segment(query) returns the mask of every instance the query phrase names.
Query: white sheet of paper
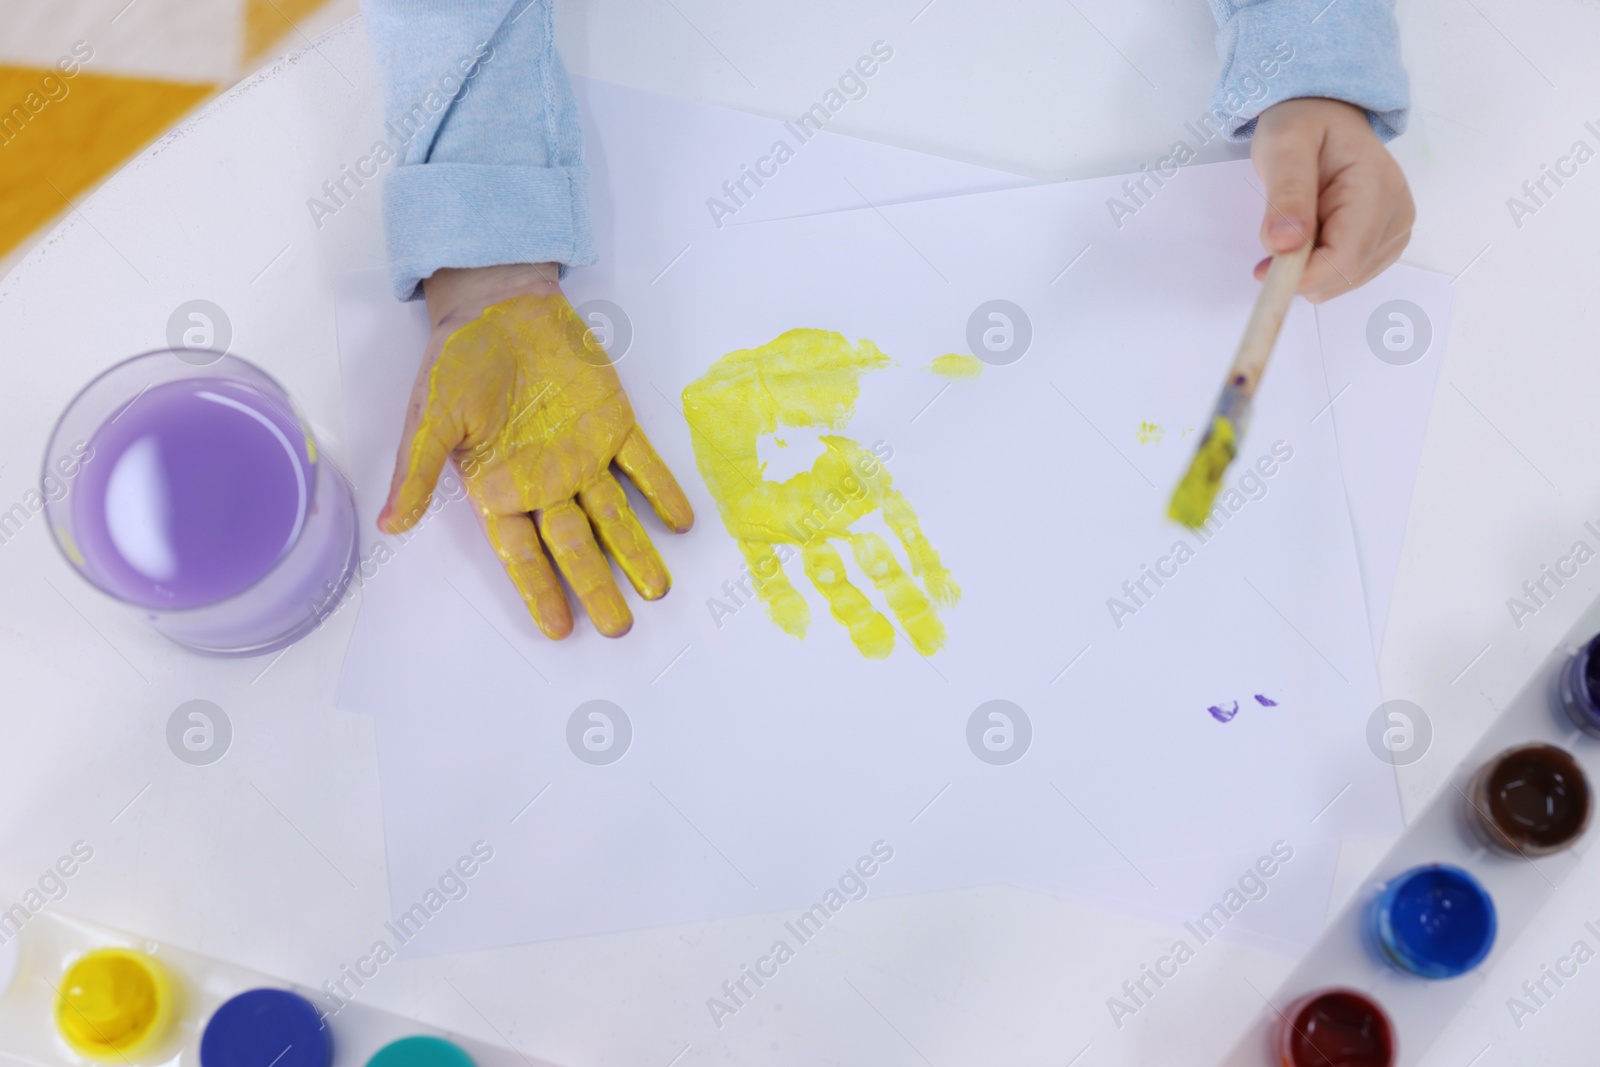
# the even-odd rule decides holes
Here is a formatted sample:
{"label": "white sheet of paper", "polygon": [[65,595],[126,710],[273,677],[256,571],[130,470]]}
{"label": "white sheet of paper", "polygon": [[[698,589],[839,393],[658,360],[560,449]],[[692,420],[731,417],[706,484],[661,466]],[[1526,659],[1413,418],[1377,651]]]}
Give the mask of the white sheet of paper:
{"label": "white sheet of paper", "polygon": [[1399,264],[1353,292],[1317,307],[1317,320],[1335,422],[1376,650],[1381,648],[1385,622],[1399,564],[1410,503],[1453,306],[1452,278]]}
{"label": "white sheet of paper", "polygon": [[[1398,818],[1390,772],[1365,749],[1360,726],[1377,699],[1367,619],[1341,483],[1313,317],[1304,306],[1291,315],[1241,458],[1240,472],[1280,439],[1294,450],[1264,490],[1118,630],[1106,602],[1185,537],[1159,517],[1182,468],[1251,301],[1255,193],[1240,166],[1188,170],[1120,233],[1102,207],[1116,179],[880,208],[717,231],[664,272],[654,254],[616,247],[607,271],[574,271],[567,283],[575,303],[601,296],[626,306],[636,337],[619,367],[642,421],[693,497],[701,522],[683,539],[657,534],[677,585],[665,602],[635,606],[639,622],[625,642],[605,642],[585,626],[559,649],[541,639],[463,507],[446,506],[370,580],[342,686],[342,704],[380,713],[394,899],[412,899],[462,838],[505,842],[482,906],[429,936],[432,952],[806,905],[876,839],[897,849],[871,886],[874,893],[914,891],[1171,856],[1392,831]],[[812,634],[797,643],[748,605],[717,628],[706,605],[742,567],[697,477],[676,394],[723,352],[760,343],[797,324],[872,338],[901,365],[870,376],[848,435],[894,448],[890,469],[967,594],[948,616],[950,648],[926,663],[905,647],[884,663],[862,661],[814,595]],[[367,336],[341,312],[341,347],[364,516],[386,488],[411,370],[395,360],[416,338]],[[921,368],[933,355],[964,349],[969,311],[999,293],[1029,309],[1035,342],[1024,360],[950,387]],[[1003,769],[980,763],[964,745],[967,716],[995,696],[1029,708],[1035,734],[1026,758]],[[603,769],[582,764],[564,746],[567,715],[597,696],[626,707],[635,731],[627,757]],[[1168,428],[1161,445],[1136,442],[1141,420]],[[1205,708],[1239,699],[1239,717],[1222,725]]]}
{"label": "white sheet of paper", "polygon": [[[822,132],[805,142],[780,122],[603,82],[577,79],[596,184],[614,208],[615,227],[602,224],[601,242],[610,249],[617,233],[655,240],[663,261],[690,243],[692,231],[711,225],[710,196],[734,204],[721,187],[781,140],[798,150],[776,179],[763,184],[723,222],[733,224],[849,209],[869,198],[876,205],[1034,184],[1016,175]],[[1361,290],[1315,309],[1335,410],[1346,484],[1375,649],[1380,646],[1451,304],[1447,278],[1399,265]],[[1323,926],[1336,849],[1321,846],[1319,861],[1306,860],[1294,870],[1295,889],[1279,891],[1271,906],[1242,911],[1224,936],[1279,950],[1309,946]],[[1028,889],[1094,899],[1161,918],[1192,914],[1218,881],[1207,868],[1174,863],[1162,872],[1158,891],[1123,867],[1135,884],[1108,896],[1103,872],[1059,872],[1028,882]],[[1432,312],[1432,340],[1418,362],[1401,368],[1373,359],[1366,341],[1366,322],[1379,302],[1407,298]],[[1216,857],[1216,871],[1248,868],[1255,856]]]}
{"label": "white sheet of paper", "polygon": [[[612,258],[620,234],[630,247],[662,255],[662,265],[696,237],[720,227],[707,202],[714,198],[733,211],[720,217],[721,227],[849,209],[1038,184],[1027,177],[792,124],[735,110],[687,101],[604,81],[575,76],[573,85],[585,123],[585,160],[590,170],[595,234],[601,265]],[[770,160],[761,169],[777,173],[759,181],[745,177],[764,156]],[[780,165],[770,161],[780,140],[793,156]],[[743,179],[743,188],[724,189]]]}
{"label": "white sheet of paper", "polygon": [[[1454,302],[1449,277],[1398,264],[1358,290],[1317,307],[1316,316],[1341,457],[1375,650],[1381,649],[1389,602],[1400,560],[1410,501]],[[1066,871],[1024,880],[1024,887],[1055,895],[1089,899],[1161,921],[1180,923],[1203,913],[1256,857],[1247,854],[1197,858],[1169,864],[1159,871],[1146,870],[1154,886],[1124,868],[1099,871]],[[1267,905],[1247,907],[1232,919],[1222,937],[1297,956],[1315,942],[1327,922],[1326,908],[1337,859],[1334,845],[1304,846]]]}

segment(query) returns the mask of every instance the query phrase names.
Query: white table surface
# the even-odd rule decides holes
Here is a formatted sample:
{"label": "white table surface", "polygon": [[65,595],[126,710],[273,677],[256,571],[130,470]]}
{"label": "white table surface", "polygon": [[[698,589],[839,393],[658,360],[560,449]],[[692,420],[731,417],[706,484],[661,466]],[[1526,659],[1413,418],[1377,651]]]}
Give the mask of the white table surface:
{"label": "white table surface", "polygon": [[[1594,342],[1600,161],[1590,163],[1519,229],[1505,204],[1521,185],[1600,123],[1600,8],[1572,1],[1421,0],[1400,12],[1416,104],[1411,132],[1395,144],[1421,208],[1408,263],[1461,275],[1446,364],[1436,398],[1382,661],[1386,695],[1420,703],[1435,725],[1432,751],[1400,775],[1408,811],[1427,802],[1491,717],[1600,588],[1600,562],[1586,567],[1518,630],[1505,602],[1600,518],[1593,412],[1600,385]],[[388,914],[374,724],[331,706],[352,611],[275,662],[212,662],[184,655],[67,572],[37,515],[0,550],[0,665],[6,762],[0,784],[0,890],[10,903],[79,838],[96,850],[56,907],[315,986],[369,949]],[[857,904],[719,1033],[704,1000],[770,941],[777,919],[767,916],[391,964],[360,998],[560,1064],[1042,1064],[1204,1063],[1227,1049],[1290,961],[1214,942],[1118,1031],[1104,1002],[1173,939],[1161,926],[1012,889],[996,888]],[[331,276],[383,262],[376,185],[317,231],[304,202],[379,135],[377,90],[360,26],[349,24],[231,92],[108,182],[0,284],[0,511],[24,498],[54,416],[82,382],[116,359],[162,344],[169,313],[197,296],[227,310],[238,350],[285,381],[336,456],[344,448]],[[895,64],[829,128],[1043,177],[1076,178],[1132,170],[1161,154],[1203,108],[1216,63],[1204,4],[1042,0],[756,5],[728,0],[595,0],[557,5],[561,49],[573,71],[777,116],[798,115],[877,38],[896,47]],[[1600,861],[1588,859],[1525,936],[1480,977],[1470,1005],[1425,1060],[1432,1067],[1583,1062],[1600,1039],[1600,962],[1585,967],[1536,1015],[1514,1026],[1505,1000],[1586,934],[1584,920],[1600,920]],[[183,765],[165,748],[164,724],[176,705],[199,696],[221,704],[234,723],[233,750],[209,768]],[[1336,899],[1346,896],[1386,844],[1347,844]]]}

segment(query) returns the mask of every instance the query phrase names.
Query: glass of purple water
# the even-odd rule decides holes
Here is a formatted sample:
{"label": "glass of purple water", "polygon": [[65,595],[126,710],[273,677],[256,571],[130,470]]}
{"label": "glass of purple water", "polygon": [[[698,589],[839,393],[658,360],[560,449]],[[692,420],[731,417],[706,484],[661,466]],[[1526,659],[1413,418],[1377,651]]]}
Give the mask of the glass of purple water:
{"label": "glass of purple water", "polygon": [[101,591],[142,611],[156,630],[190,650],[218,656],[247,656],[278,651],[314,630],[337,607],[354,573],[360,543],[349,482],[327,460],[280,385],[251,363],[234,356],[186,349],[152,351],[117,364],[90,382],[68,406],[53,431],[42,472],[46,514],[54,539],[71,566]]}

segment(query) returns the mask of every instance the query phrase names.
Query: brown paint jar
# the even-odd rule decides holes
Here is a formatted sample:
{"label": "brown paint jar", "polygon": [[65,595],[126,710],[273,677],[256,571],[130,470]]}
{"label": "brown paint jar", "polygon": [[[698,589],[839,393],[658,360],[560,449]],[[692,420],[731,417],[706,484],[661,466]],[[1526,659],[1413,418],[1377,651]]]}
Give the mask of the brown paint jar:
{"label": "brown paint jar", "polygon": [[1487,846],[1505,854],[1529,856],[1553,854],[1572,845],[1586,830],[1592,805],[1590,786],[1582,769],[1568,751],[1549,744],[1530,744],[1507,749],[1485,764],[1474,777],[1467,791],[1467,821],[1475,836]]}

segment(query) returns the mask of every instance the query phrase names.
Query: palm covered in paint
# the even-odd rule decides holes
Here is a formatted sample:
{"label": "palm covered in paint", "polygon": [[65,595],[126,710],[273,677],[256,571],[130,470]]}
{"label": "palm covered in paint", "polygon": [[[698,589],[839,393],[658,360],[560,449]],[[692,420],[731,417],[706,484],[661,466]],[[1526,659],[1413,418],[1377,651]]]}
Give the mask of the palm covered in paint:
{"label": "palm covered in paint", "polygon": [[[810,468],[780,482],[767,479],[757,451],[759,439],[783,427],[838,429],[850,420],[858,394],[860,375],[890,362],[870,340],[853,346],[838,333],[802,329],[789,331],[761,348],[728,353],[683,392],[685,414],[692,431],[698,466],[748,566],[756,592],[773,620],[786,632],[802,638],[810,623],[810,607],[783,572],[783,561],[798,548],[805,573],[862,654],[879,659],[892,651],[896,628],[850,580],[838,545],[847,545],[857,565],[878,590],[918,651],[927,656],[944,645],[945,631],[936,606],[954,604],[961,592],[920,529],[914,510],[894,485],[878,454],[841,435],[819,435],[823,449]],[[910,562],[908,575],[887,540],[875,533],[853,529],[859,520],[879,512]]]}
{"label": "palm covered in paint", "polygon": [[667,593],[671,577],[610,470],[614,462],[641,490],[665,525],[681,533],[694,519],[686,497],[639,427],[613,366],[563,295],[551,290],[524,293],[474,312],[438,315],[430,347],[415,386],[390,497],[378,522],[390,533],[403,532],[422,515],[446,460],[455,459],[488,539],[540,628],[551,638],[565,637],[572,629],[572,615],[555,572],[558,568],[601,633],[618,637],[631,627],[632,615],[612,576],[605,554],[614,558],[641,597],[655,599]]}

